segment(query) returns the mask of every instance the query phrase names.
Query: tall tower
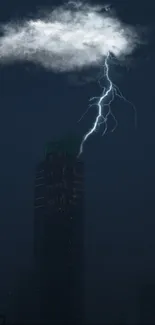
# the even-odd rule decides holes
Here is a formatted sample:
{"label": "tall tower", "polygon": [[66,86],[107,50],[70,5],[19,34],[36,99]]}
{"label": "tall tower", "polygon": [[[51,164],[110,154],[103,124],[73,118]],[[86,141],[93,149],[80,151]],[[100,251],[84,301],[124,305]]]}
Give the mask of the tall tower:
{"label": "tall tower", "polygon": [[47,145],[45,151],[45,160],[38,165],[36,169],[35,186],[35,203],[34,226],[34,247],[36,267],[38,274],[38,288],[40,299],[40,304],[41,318],[43,322],[56,323],[60,324],[65,323],[81,323],[83,320],[84,296],[84,249],[83,245],[84,225],[84,167],[83,162],[76,158],[79,143],[76,139],[68,138],[57,142],[52,142]]}

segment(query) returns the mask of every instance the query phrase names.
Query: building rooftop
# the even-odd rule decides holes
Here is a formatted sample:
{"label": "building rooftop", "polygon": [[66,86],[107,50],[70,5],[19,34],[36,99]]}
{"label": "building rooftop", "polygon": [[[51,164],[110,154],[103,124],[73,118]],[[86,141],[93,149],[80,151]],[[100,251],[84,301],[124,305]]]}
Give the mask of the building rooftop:
{"label": "building rooftop", "polygon": [[80,145],[80,141],[81,141],[78,137],[69,135],[63,138],[58,139],[60,140],[54,140],[47,143],[45,147],[45,157],[48,154],[59,151],[64,152],[68,152],[66,153],[77,155],[79,150]]}

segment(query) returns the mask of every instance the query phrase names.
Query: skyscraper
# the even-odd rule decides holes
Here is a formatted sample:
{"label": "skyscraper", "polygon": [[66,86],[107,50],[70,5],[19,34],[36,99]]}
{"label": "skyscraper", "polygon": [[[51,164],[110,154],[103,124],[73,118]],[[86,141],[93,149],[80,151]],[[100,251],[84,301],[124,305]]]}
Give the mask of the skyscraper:
{"label": "skyscraper", "polygon": [[83,162],[76,158],[78,141],[72,138],[69,138],[64,140],[50,143],[46,146],[45,155],[45,160],[38,165],[36,169],[35,186],[35,203],[34,226],[34,246],[35,260],[38,277],[38,293],[40,300],[41,321],[49,323],[79,323],[83,321],[84,299],[84,249],[83,245],[84,225],[84,167]]}

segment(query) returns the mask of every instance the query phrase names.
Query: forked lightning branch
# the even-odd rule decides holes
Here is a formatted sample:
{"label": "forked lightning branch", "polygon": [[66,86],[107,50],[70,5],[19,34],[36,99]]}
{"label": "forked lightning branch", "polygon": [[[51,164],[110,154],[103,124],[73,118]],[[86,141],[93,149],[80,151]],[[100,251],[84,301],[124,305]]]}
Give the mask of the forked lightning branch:
{"label": "forked lightning branch", "polygon": [[138,33],[134,26],[127,25],[123,22],[110,10],[110,6],[93,5],[85,2],[75,1],[70,1],[63,5],[53,8],[35,19],[26,19],[20,22],[11,21],[1,26],[0,49],[0,64],[12,64],[17,61],[33,62],[42,65],[46,70],[50,70],[59,73],[73,71],[81,71],[85,68],[100,67],[104,64],[103,70],[104,70],[103,76],[107,84],[103,89],[100,97],[96,98],[91,98],[91,105],[97,105],[97,114],[93,124],[88,131],[83,137],[79,151],[79,156],[82,152],[84,147],[84,143],[101,124],[104,126],[103,135],[107,130],[107,122],[110,115],[113,117],[115,124],[114,129],[116,128],[117,122],[112,112],[110,105],[116,96],[126,101],[118,87],[111,80],[109,71],[110,67],[109,59],[111,55],[119,63],[126,64],[126,58],[130,57],[142,41]]}

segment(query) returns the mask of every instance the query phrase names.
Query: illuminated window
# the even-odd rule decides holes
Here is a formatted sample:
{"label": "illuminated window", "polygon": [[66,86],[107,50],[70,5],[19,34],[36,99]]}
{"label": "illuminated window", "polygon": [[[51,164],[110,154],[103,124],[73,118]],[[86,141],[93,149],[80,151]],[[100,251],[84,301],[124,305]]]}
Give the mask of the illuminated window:
{"label": "illuminated window", "polygon": [[44,176],[36,175],[36,180],[44,179]]}
{"label": "illuminated window", "polygon": [[35,200],[39,200],[44,199],[44,196],[40,196],[42,197],[36,197]]}

